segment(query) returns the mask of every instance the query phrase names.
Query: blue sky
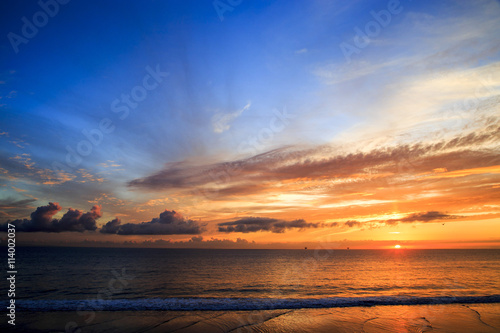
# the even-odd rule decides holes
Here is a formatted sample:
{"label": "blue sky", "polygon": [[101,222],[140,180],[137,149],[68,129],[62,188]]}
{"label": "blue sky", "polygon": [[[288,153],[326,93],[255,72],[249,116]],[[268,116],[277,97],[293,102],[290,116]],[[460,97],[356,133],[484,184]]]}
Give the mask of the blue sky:
{"label": "blue sky", "polygon": [[[57,4],[58,12],[49,18],[37,2],[23,3],[9,0],[1,3],[0,82],[0,149],[3,220],[27,217],[36,207],[55,201],[66,209],[70,207],[86,211],[94,204],[103,206],[102,224],[116,216],[133,223],[147,220],[167,209],[174,209],[191,217],[208,221],[224,221],[240,214],[247,216],[267,214],[246,209],[264,200],[245,195],[200,206],[195,194],[179,184],[198,172],[205,173],[222,163],[247,159],[285,147],[334,151],[328,154],[348,154],[388,146],[450,138],[463,134],[465,128],[481,130],[486,126],[481,120],[495,116],[494,97],[498,94],[500,9],[498,1],[354,1],[347,3],[332,1],[221,1],[232,10],[218,11],[213,1],[127,1],[83,2],[74,0],[64,4],[48,0],[41,3]],[[148,183],[160,174],[170,174],[190,173],[166,182],[169,186],[160,189]],[[23,36],[24,17],[31,22],[45,18],[34,37]],[[241,184],[243,179],[231,176],[221,184],[215,184],[218,190]],[[122,98],[135,92],[140,99],[118,112],[112,107],[127,106]],[[77,165],[67,162],[68,151],[77,151],[92,150],[71,158]],[[82,131],[97,132],[94,145]],[[98,126],[103,122],[114,130],[104,134]],[[368,43],[358,35],[359,30],[370,35]],[[162,73],[158,80],[151,76],[152,72]],[[14,38],[24,38],[25,43],[18,43]],[[324,180],[338,175],[324,174]],[[269,175],[270,182],[281,175]],[[146,90],[144,82],[155,87]]]}

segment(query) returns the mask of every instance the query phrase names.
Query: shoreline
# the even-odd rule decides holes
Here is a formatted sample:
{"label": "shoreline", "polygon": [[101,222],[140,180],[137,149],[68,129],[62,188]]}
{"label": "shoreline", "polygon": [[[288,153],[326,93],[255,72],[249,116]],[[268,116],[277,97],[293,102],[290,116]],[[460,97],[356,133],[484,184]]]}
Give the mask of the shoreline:
{"label": "shoreline", "polygon": [[131,299],[108,299],[66,300],[48,300],[42,299],[32,300],[22,299],[16,301],[15,307],[16,311],[35,312],[44,312],[73,311],[77,309],[81,311],[157,311],[252,311],[306,309],[387,306],[457,304],[495,304],[500,303],[500,294],[485,296],[426,296],[422,297],[404,296],[377,296],[306,298],[258,298],[218,297],[182,297]]}
{"label": "shoreline", "polygon": [[310,309],[259,310],[249,311],[115,311],[85,312],[69,311],[33,312],[19,311],[16,316],[16,327],[3,322],[0,328],[8,328],[12,331],[40,333],[45,332],[72,332],[76,333],[95,332],[127,332],[131,333],[146,332],[150,333],[159,332],[254,332],[258,331],[275,332],[393,332],[500,332],[500,303],[478,303],[474,304],[399,305],[380,305],[368,307],[353,307]]}

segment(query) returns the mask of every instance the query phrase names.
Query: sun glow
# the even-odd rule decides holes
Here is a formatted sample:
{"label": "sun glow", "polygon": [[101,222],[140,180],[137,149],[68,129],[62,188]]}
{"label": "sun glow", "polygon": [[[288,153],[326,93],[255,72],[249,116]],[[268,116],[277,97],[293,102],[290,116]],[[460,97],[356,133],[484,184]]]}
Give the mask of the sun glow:
{"label": "sun glow", "polygon": [[395,245],[394,248],[398,249],[402,246],[399,245]]}

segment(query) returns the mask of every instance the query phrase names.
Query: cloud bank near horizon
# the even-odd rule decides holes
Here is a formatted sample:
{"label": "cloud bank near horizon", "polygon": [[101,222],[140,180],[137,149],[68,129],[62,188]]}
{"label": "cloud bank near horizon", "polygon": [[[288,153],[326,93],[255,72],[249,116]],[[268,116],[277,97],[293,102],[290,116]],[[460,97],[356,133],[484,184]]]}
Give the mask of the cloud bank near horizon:
{"label": "cloud bank near horizon", "polygon": [[[427,211],[408,214],[399,218],[385,219],[375,219],[366,221],[348,220],[343,222],[317,223],[308,223],[303,219],[287,220],[264,217],[256,217],[250,216],[227,222],[217,223],[217,231],[223,233],[251,233],[262,232],[283,233],[293,230],[324,228],[351,228],[355,227],[362,228],[374,228],[386,225],[396,225],[400,223],[423,223],[438,222],[454,219],[461,217],[436,211]],[[48,233],[97,231],[96,220],[102,216],[101,207],[97,205],[93,206],[90,212],[84,213],[78,209],[69,208],[61,219],[53,219],[54,215],[61,211],[62,207],[57,203],[50,202],[47,206],[39,206],[32,214],[30,219],[19,219],[0,225],[0,231],[6,232],[8,223],[14,224],[17,232],[44,232]],[[181,214],[175,211],[166,210],[157,217],[147,222],[122,224],[120,219],[116,218],[106,223],[98,230],[102,234],[113,234],[126,236],[135,235],[199,235],[206,231],[206,225],[194,220],[184,218]]]}

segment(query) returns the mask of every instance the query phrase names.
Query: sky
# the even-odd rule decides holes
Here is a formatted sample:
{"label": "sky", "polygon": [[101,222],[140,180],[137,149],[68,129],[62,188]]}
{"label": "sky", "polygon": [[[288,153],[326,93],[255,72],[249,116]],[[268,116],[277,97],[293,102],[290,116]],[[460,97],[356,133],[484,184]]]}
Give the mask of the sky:
{"label": "sky", "polygon": [[200,0],[196,1],[87,1],[47,0],[27,2],[8,0],[0,3],[0,237],[5,241],[8,222],[15,225],[18,245],[246,248],[392,248],[500,248],[500,5],[499,1],[293,1]]}

